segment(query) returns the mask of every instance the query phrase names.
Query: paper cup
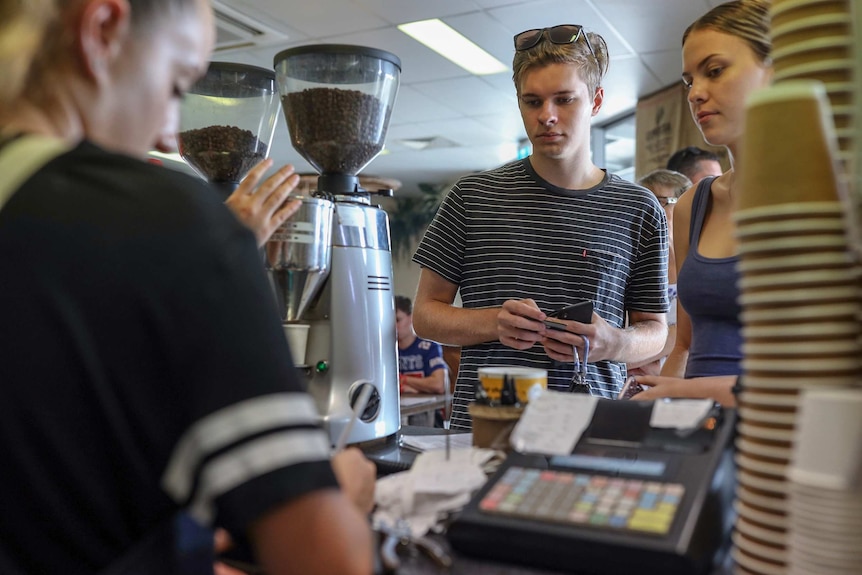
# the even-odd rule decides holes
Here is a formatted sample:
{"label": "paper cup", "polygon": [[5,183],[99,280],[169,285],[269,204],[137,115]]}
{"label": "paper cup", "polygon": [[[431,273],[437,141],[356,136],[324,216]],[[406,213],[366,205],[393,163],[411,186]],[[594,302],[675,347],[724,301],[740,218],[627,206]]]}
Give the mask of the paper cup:
{"label": "paper cup", "polygon": [[543,369],[508,366],[491,366],[478,368],[478,378],[490,399],[495,401],[499,401],[505,377],[509,377],[513,379],[519,401],[523,404],[529,403],[530,390],[536,387],[547,389],[547,371]]}
{"label": "paper cup", "polygon": [[744,388],[739,397],[741,405],[750,406],[764,406],[797,409],[800,400],[798,390],[785,391],[770,389],[761,389],[753,387],[746,378]]}
{"label": "paper cup", "polygon": [[740,417],[746,421],[793,426],[796,421],[796,412],[785,412],[742,406],[739,410]]}
{"label": "paper cup", "polygon": [[848,243],[844,235],[820,235],[816,236],[792,236],[776,238],[759,239],[741,242],[738,251],[743,259],[751,256],[771,257],[776,256],[824,251],[828,253],[837,251],[842,252],[846,250]]}
{"label": "paper cup", "polygon": [[860,325],[854,320],[848,321],[828,321],[782,325],[747,325],[742,328],[742,334],[745,341],[774,342],[800,339],[813,340],[823,339],[832,340],[853,339],[860,333]]}
{"label": "paper cup", "polygon": [[[799,81],[773,85],[754,92],[746,103],[746,128],[743,140],[740,174],[744,192],[739,199],[738,209],[742,209],[797,202],[840,201],[837,167],[835,157],[834,131],[824,88],[819,82]],[[805,161],[788,162],[787,158],[805,158]]]}
{"label": "paper cup", "polygon": [[[842,374],[834,374],[826,375],[821,373],[817,374],[805,373],[789,373],[762,375],[749,373],[745,374],[745,389],[760,392],[781,392],[785,393],[798,392],[804,389],[830,387],[851,387],[859,380],[856,371],[849,371]],[[790,437],[787,441],[793,440]]]}
{"label": "paper cup", "polygon": [[[739,433],[746,437],[757,439],[776,441],[792,442],[794,438],[794,429],[789,427],[773,427],[752,422],[740,422],[738,426]],[[786,487],[782,481],[780,488],[772,483],[766,482],[759,485],[749,477],[749,486],[770,491],[786,492]]]}
{"label": "paper cup", "polygon": [[[787,553],[786,548],[782,546],[766,545],[751,538],[739,531],[732,532],[732,541],[739,549],[754,556],[778,562],[785,561]],[[744,505],[737,505],[739,516],[743,516],[747,509]]]}
{"label": "paper cup", "polygon": [[855,356],[841,356],[837,357],[765,359],[745,357],[741,363],[743,369],[747,372],[762,374],[786,374],[806,375],[810,378],[815,378],[822,374],[835,375],[856,373],[860,366],[860,359]]}
{"label": "paper cup", "polygon": [[740,318],[743,324],[752,326],[792,324],[812,322],[833,321],[843,323],[857,319],[860,309],[858,305],[849,302],[845,303],[825,304],[821,306],[800,306],[801,310],[786,306],[760,309],[752,309],[741,312]]}
{"label": "paper cup", "polygon": [[787,498],[783,495],[763,491],[740,485],[737,489],[737,496],[739,499],[757,507],[778,513],[786,513],[789,506]]}
{"label": "paper cup", "polygon": [[807,358],[855,356],[859,354],[861,350],[859,344],[855,339],[843,340],[799,341],[782,341],[778,342],[768,341],[764,342],[758,341],[745,341],[742,346],[742,350],[746,358],[772,358],[803,357]]}
{"label": "paper cup", "polygon": [[781,255],[766,258],[742,258],[737,265],[737,270],[745,276],[794,272],[814,270],[827,270],[831,269],[844,270],[847,275],[852,277],[855,264],[850,254],[843,251]]}
{"label": "paper cup", "polygon": [[862,470],[862,390],[848,389],[832,390],[805,390],[800,404],[793,461],[789,476],[794,482],[827,490],[848,490],[858,485],[859,475]]}
{"label": "paper cup", "polygon": [[283,325],[284,332],[287,339],[291,353],[292,360],[295,365],[300,366],[306,365],[306,354],[307,342],[310,328],[309,324],[289,323]]}
{"label": "paper cup", "polygon": [[786,20],[784,23],[771,27],[771,34],[773,45],[773,51],[789,45],[808,40],[817,37],[842,36],[852,37],[852,29],[845,12],[831,12],[817,16],[801,19]]}
{"label": "paper cup", "polygon": [[736,441],[736,445],[739,451],[746,454],[753,455],[773,460],[788,462],[792,454],[792,447],[782,446],[767,442],[761,442],[739,436]]}
{"label": "paper cup", "polygon": [[783,462],[779,463],[762,459],[743,453],[736,453],[735,460],[739,468],[758,473],[767,476],[773,477],[784,480],[786,477],[788,467],[787,462]]}
{"label": "paper cup", "polygon": [[852,36],[833,36],[829,37],[818,37],[783,46],[772,51],[775,72],[780,74],[780,71],[811,63],[833,60],[850,60],[852,56]]}
{"label": "paper cup", "polygon": [[764,206],[757,206],[741,209],[734,213],[733,218],[738,225],[748,222],[771,221],[781,221],[812,218],[835,217],[842,217],[846,208],[842,203],[835,201],[821,201],[819,202],[807,202],[803,204],[793,203],[783,203]]}
{"label": "paper cup", "polygon": [[769,544],[782,547],[786,546],[787,538],[787,534],[785,530],[774,529],[761,526],[754,523],[743,517],[738,517],[735,526],[736,530],[750,538]]}
{"label": "paper cup", "polygon": [[738,498],[735,503],[737,513],[756,523],[779,529],[787,529],[789,522],[786,513],[774,511],[753,506]]}
{"label": "paper cup", "polygon": [[792,22],[803,22],[826,15],[840,14],[849,19],[847,0],[773,0],[770,8],[770,12],[772,25],[780,29]]}
{"label": "paper cup", "polygon": [[848,266],[843,268],[807,269],[797,271],[764,273],[755,275],[746,274],[737,282],[741,290],[748,292],[763,290],[779,290],[786,287],[829,286],[853,285],[857,281],[858,273]]}
{"label": "paper cup", "polygon": [[776,220],[761,222],[753,222],[749,224],[737,223],[735,232],[738,239],[750,239],[780,237],[791,235],[841,235],[845,233],[845,221],[839,216],[824,218],[819,218]]}
{"label": "paper cup", "polygon": [[859,286],[851,285],[835,287],[807,288],[808,289],[795,288],[754,293],[742,293],[739,298],[739,302],[745,309],[771,309],[785,305],[791,305],[804,304],[809,305],[819,303],[838,303],[857,302],[860,294]]}
{"label": "paper cup", "polygon": [[731,555],[736,565],[734,572],[735,575],[787,575],[786,567],[784,563],[780,563],[765,561],[756,557],[736,546],[731,549]]}
{"label": "paper cup", "polygon": [[[837,536],[850,532],[856,534],[857,537],[862,534],[862,517],[857,515],[837,516],[831,514],[825,515],[820,507],[812,509],[802,507],[791,502],[789,506],[791,510],[794,520],[798,519],[800,524],[805,526],[807,531],[822,531]],[[793,499],[793,491],[791,487],[791,493],[790,498]]]}
{"label": "paper cup", "polygon": [[848,58],[837,58],[839,59],[824,60],[817,62],[809,62],[787,67],[774,74],[773,80],[780,85],[785,85],[795,80],[800,81],[808,80],[822,83],[841,82],[847,82],[852,78],[853,66],[853,60]]}

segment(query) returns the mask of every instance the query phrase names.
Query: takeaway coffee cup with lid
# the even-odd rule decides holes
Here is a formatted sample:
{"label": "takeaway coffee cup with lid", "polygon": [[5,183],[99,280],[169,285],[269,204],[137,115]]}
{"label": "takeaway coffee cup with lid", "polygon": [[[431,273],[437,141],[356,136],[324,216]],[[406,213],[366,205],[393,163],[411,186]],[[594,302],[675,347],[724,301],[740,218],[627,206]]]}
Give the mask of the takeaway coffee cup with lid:
{"label": "takeaway coffee cup with lid", "polygon": [[543,369],[511,366],[491,366],[478,369],[478,379],[491,401],[499,402],[504,383],[507,377],[513,381],[518,401],[522,404],[528,403],[532,393],[547,388],[547,370]]}

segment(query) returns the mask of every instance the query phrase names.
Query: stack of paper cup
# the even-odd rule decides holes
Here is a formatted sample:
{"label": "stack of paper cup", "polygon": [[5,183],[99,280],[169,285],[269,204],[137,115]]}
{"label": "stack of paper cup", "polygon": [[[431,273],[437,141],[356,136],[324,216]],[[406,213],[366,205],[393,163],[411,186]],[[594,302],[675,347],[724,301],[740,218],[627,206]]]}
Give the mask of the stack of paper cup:
{"label": "stack of paper cup", "polygon": [[862,467],[862,390],[807,390],[801,396],[794,448],[789,473],[789,528],[788,540],[789,552],[788,575],[858,575],[862,570],[862,485],[859,478]]}
{"label": "stack of paper cup", "polygon": [[[854,140],[852,144],[854,148],[853,160],[849,168],[848,189],[855,204],[854,209],[856,217],[857,227],[862,228],[862,141],[859,137],[858,133],[862,126],[859,118],[862,118],[862,58],[856,57],[855,62],[854,103],[855,107],[853,136]],[[862,38],[862,4],[855,2],[851,4],[851,11],[854,16],[853,20],[854,40],[858,51]],[[859,253],[862,253],[862,241],[857,237],[855,247]]]}
{"label": "stack of paper cup", "polygon": [[771,5],[773,56],[776,83],[794,79],[814,79],[824,83],[831,107],[840,152],[839,159],[842,163],[851,163],[854,147],[854,67],[854,35],[851,23],[851,0],[773,0]]}
{"label": "stack of paper cup", "polygon": [[818,82],[798,81],[774,85],[753,95],[748,104],[747,122],[739,170],[742,192],[734,218],[739,246],[740,295],[743,329],[743,390],[739,398],[739,431],[737,442],[738,487],[736,505],[738,517],[733,536],[733,555],[740,573],[785,574],[789,564],[790,532],[787,475],[793,452],[801,391],[825,387],[853,387],[859,379],[860,357],[860,296],[858,268],[848,240],[848,223],[834,159],[834,142],[824,89]]}

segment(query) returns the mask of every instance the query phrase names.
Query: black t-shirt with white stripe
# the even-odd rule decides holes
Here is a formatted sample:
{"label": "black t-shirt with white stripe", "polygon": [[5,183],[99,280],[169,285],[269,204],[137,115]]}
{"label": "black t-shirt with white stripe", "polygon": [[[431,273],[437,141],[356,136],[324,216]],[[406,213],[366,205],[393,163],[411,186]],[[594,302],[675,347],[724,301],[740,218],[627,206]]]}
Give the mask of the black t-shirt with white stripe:
{"label": "black t-shirt with white stripe", "polygon": [[[0,371],[0,444],[4,453],[0,481],[0,572],[77,574],[98,572],[182,507],[204,524],[221,525],[241,535],[258,516],[291,499],[336,483],[329,461],[329,438],[321,428],[313,401],[301,390],[252,233],[240,224],[202,181],[84,143],[48,163],[20,187],[0,211]],[[175,549],[163,548],[149,556],[163,562]]]}
{"label": "black t-shirt with white stripe", "polygon": [[[608,173],[600,184],[588,190],[568,190],[554,186],[536,174],[528,160],[519,160],[490,171],[464,177],[450,190],[412,259],[458,286],[464,308],[500,307],[506,300],[530,298],[546,313],[585,299],[593,300],[596,312],[613,326],[623,328],[626,312],[666,313],[667,309],[667,228],[664,212],[650,191]],[[548,369],[549,388],[567,389],[573,375],[573,364],[552,361],[539,344],[526,351],[514,350],[496,341],[462,348],[452,419],[452,428],[469,429],[471,424],[466,405],[473,400],[478,367],[494,365],[515,365]],[[619,362],[603,361],[588,364],[588,378],[592,394],[610,398],[617,394],[624,378],[625,366]]]}

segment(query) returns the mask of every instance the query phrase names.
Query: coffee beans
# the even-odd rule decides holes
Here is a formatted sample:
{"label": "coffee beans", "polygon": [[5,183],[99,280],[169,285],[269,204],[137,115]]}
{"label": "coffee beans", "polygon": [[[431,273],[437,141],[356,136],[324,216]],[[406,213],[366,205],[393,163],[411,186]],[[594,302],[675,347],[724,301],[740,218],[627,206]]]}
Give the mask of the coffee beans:
{"label": "coffee beans", "polygon": [[312,88],[298,92],[290,93],[281,98],[293,144],[300,153],[321,172],[355,175],[382,149],[385,138],[387,106],[376,97],[359,91],[328,88]]}
{"label": "coffee beans", "polygon": [[191,166],[204,175],[210,182],[239,182],[251,168],[265,158],[267,153],[267,145],[256,137],[251,131],[232,126],[215,125],[207,127],[179,132],[178,139],[180,154]]}

